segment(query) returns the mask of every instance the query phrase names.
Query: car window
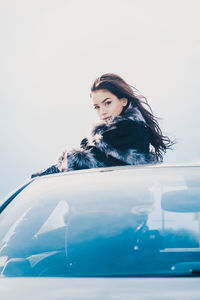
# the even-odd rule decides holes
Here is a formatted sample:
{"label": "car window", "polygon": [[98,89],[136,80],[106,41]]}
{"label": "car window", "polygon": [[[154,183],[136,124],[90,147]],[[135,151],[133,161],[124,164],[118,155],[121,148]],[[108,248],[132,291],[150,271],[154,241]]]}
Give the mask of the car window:
{"label": "car window", "polygon": [[143,276],[172,276],[177,274],[188,275],[199,271],[200,257],[200,191],[198,186],[199,174],[194,169],[191,176],[188,171],[184,174],[178,170],[151,171],[138,169],[134,174],[126,171],[110,174],[100,173],[93,176],[88,175],[56,176],[34,181],[16,196],[0,215],[0,268],[2,276]]}

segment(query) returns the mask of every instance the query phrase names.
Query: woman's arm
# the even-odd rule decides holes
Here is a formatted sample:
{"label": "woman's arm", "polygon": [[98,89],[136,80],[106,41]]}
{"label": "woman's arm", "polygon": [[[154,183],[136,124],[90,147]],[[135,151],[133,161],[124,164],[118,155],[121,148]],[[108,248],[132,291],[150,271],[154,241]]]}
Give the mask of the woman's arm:
{"label": "woman's arm", "polygon": [[31,177],[32,178],[39,176],[47,175],[55,173],[59,173],[60,171],[56,165],[52,165],[52,166],[46,169],[43,169],[42,171],[32,174]]}

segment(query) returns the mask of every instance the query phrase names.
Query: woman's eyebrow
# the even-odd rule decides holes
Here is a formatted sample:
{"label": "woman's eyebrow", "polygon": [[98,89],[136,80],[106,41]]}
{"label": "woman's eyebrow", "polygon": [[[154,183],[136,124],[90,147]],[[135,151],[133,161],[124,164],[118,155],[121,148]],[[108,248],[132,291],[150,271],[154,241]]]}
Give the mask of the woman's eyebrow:
{"label": "woman's eyebrow", "polygon": [[[112,98],[109,97],[106,97],[105,99],[100,102],[103,103],[107,100]],[[94,104],[94,106],[98,106],[98,104]]]}
{"label": "woman's eyebrow", "polygon": [[101,103],[103,103],[107,100],[112,98],[108,97],[104,99]]}

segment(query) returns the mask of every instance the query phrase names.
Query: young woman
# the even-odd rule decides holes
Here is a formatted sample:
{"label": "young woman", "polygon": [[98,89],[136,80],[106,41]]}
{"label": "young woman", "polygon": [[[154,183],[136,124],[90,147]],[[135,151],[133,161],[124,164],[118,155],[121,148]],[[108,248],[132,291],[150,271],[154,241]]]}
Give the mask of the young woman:
{"label": "young woman", "polygon": [[74,170],[112,166],[133,165],[163,162],[163,154],[174,144],[168,137],[163,135],[155,116],[153,114],[150,107],[144,97],[136,95],[133,88],[129,85],[119,76],[115,74],[104,74],[95,80],[91,88],[91,98],[94,106],[101,121],[102,122],[94,127],[89,137],[83,139],[80,144],[80,149],[64,152],[59,159],[57,164],[47,169],[32,175],[32,177]]}

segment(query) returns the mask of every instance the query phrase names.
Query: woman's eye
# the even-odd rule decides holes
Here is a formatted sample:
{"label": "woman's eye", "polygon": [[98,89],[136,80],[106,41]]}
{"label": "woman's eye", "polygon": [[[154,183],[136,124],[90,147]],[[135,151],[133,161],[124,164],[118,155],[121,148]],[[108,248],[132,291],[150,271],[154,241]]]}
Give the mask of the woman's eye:
{"label": "woman's eye", "polygon": [[106,103],[105,101],[105,105],[107,105],[111,104],[111,101],[107,101]]}
{"label": "woman's eye", "polygon": [[100,108],[97,106],[94,107],[95,111],[96,110]]}

